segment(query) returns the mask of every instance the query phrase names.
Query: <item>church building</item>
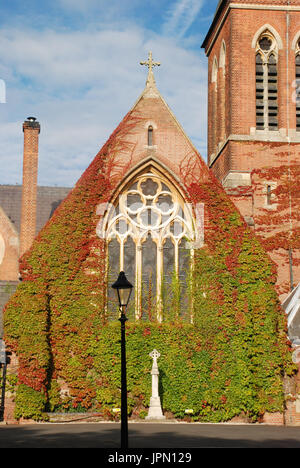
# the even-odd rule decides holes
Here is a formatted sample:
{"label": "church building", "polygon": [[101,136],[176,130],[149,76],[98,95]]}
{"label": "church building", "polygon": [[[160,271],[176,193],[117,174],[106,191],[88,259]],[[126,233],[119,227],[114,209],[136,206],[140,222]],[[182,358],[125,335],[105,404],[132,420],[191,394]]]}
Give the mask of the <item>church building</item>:
{"label": "church building", "polygon": [[221,0],[203,45],[208,58],[208,165],[202,159],[156,87],[153,69],[160,64],[154,61],[151,51],[147,62],[148,74],[145,89],[78,181],[73,189],[37,187],[39,123],[32,116],[23,123],[24,139],[23,187],[17,217],[1,195],[10,189],[21,195],[20,187],[0,186],[0,281],[16,290],[13,294],[6,292],[2,336],[13,357],[9,368],[5,420],[48,420],[54,413],[78,411],[101,414],[102,418],[113,419],[120,404],[120,364],[118,308],[110,287],[122,270],[135,288],[127,312],[128,410],[131,418],[143,418],[147,413],[151,390],[149,353],[155,348],[160,354],[161,397],[163,411],[167,417],[211,422],[232,421],[299,424],[298,355],[300,333],[298,308],[300,279],[298,178],[300,138],[299,110],[295,93],[298,74],[300,2],[231,2]]}

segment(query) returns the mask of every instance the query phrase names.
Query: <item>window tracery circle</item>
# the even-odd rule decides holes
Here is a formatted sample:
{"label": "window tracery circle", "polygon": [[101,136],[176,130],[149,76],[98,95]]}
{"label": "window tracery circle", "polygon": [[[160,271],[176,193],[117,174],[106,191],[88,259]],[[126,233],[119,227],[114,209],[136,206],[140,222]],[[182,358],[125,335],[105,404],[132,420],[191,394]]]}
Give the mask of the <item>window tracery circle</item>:
{"label": "window tracery circle", "polygon": [[276,41],[272,34],[267,31],[262,34],[261,35],[258,39],[256,47],[256,52],[260,55],[264,62],[267,62],[271,54],[275,56],[277,56],[278,50],[277,42]]}
{"label": "window tracery circle", "polygon": [[259,41],[259,47],[264,51],[269,51],[271,48],[272,44],[272,40],[267,36],[263,36]]}
{"label": "window tracery circle", "polygon": [[120,194],[117,214],[110,219],[107,235],[108,240],[113,237],[120,239],[124,239],[131,235],[135,241],[143,243],[148,234],[159,244],[162,245],[166,237],[170,237],[174,242],[186,236],[190,239],[192,235],[190,224],[185,220],[183,203],[175,190],[171,190],[159,177],[153,174],[147,174],[139,177],[137,181],[126,191]]}

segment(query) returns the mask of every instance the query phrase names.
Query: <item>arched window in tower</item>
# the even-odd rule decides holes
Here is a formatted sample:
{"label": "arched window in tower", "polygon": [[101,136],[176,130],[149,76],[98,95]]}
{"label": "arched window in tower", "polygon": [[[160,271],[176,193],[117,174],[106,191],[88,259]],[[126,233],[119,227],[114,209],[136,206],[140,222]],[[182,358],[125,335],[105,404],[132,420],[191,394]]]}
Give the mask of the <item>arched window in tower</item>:
{"label": "arched window in tower", "polygon": [[297,43],[296,51],[295,64],[295,90],[296,110],[296,131],[300,132],[300,38]]}
{"label": "arched window in tower", "polygon": [[226,100],[225,81],[226,69],[225,71],[226,61],[226,47],[223,39],[221,46],[220,53],[219,68],[221,69],[220,80],[220,95],[219,99],[220,103],[219,117],[220,121],[220,141],[224,141],[226,134],[225,121],[226,123]]}
{"label": "arched window in tower", "polygon": [[[141,320],[154,319],[162,321],[168,308],[172,308],[171,312],[176,315],[184,316],[190,320],[187,299],[187,287],[190,262],[193,252],[188,241],[194,241],[194,225],[189,206],[185,204],[183,198],[175,186],[159,172],[151,167],[144,173],[133,178],[126,186],[109,212],[105,221],[108,250],[108,285],[117,277],[119,271],[123,270],[131,283],[135,285],[135,299],[132,304],[131,316]],[[116,303],[108,286],[108,317],[115,315]]]}
{"label": "arched window in tower", "polygon": [[211,79],[213,88],[212,91],[212,111],[211,116],[212,116],[210,124],[211,128],[211,135],[212,153],[215,153],[217,144],[217,112],[218,94],[217,96],[218,90],[218,62],[216,57],[214,57],[214,61],[213,62]]}
{"label": "arched window in tower", "polygon": [[260,36],[257,42],[256,49],[256,130],[278,130],[278,78],[277,73],[278,53],[278,49],[276,41],[272,34],[267,31]]}

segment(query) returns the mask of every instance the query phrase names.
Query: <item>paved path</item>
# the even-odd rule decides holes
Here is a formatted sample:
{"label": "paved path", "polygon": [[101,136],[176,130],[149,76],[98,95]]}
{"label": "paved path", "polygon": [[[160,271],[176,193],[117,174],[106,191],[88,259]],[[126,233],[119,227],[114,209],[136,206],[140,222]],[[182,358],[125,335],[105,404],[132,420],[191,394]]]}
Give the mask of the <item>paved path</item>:
{"label": "paved path", "polygon": [[[300,448],[300,427],[284,427],[260,425],[199,424],[183,423],[157,423],[148,422],[144,423],[129,423],[129,448],[140,448],[262,448]],[[97,448],[118,449],[120,445],[120,423],[87,423],[48,424],[0,425],[0,448]]]}

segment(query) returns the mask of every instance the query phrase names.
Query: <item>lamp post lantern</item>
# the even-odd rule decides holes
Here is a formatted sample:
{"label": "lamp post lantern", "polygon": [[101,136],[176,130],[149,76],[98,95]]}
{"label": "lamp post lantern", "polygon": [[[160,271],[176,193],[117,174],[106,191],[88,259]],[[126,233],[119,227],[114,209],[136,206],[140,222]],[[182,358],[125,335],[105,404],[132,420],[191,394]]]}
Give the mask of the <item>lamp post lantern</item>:
{"label": "lamp post lantern", "polygon": [[127,386],[126,363],[126,353],[125,330],[125,324],[127,320],[126,313],[126,308],[127,308],[133,287],[131,283],[127,279],[124,272],[121,271],[116,282],[111,286],[116,292],[119,305],[120,313],[119,320],[121,324],[121,448],[128,449],[128,430],[127,407]]}

